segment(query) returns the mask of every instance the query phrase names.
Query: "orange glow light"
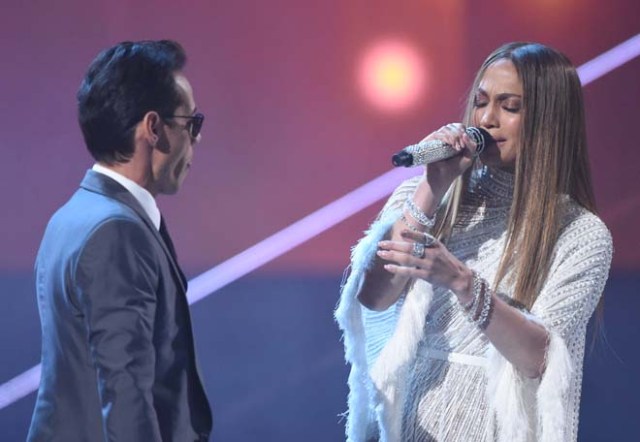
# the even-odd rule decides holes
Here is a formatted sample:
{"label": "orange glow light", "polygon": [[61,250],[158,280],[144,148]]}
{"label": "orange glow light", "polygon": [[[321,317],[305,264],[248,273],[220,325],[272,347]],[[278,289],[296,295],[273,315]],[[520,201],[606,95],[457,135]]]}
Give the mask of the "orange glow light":
{"label": "orange glow light", "polygon": [[416,103],[423,93],[426,85],[427,70],[424,62],[418,51],[410,44],[397,40],[385,40],[375,44],[366,51],[359,66],[358,77],[360,87],[367,101],[380,110],[389,111],[401,111],[409,108]]}

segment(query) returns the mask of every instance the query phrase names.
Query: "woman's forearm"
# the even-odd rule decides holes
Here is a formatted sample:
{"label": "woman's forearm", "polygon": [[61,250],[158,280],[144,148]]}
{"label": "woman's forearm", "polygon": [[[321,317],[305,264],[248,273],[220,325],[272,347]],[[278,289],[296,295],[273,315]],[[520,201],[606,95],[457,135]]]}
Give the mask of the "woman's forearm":
{"label": "woman's forearm", "polygon": [[[487,324],[483,331],[495,348],[510,362],[514,365],[526,376],[532,378],[538,377],[544,372],[545,357],[549,336],[543,326],[527,318],[518,310],[510,305],[490,290],[487,283],[483,295],[473,294],[473,273],[465,267],[465,276],[460,280],[467,280],[468,284],[459,284],[460,289],[451,288],[462,306],[470,304],[475,296],[491,296],[491,309],[489,313]],[[475,317],[479,316],[477,311],[467,311],[468,315]]]}
{"label": "woman's forearm", "polygon": [[[381,311],[386,309],[397,301],[411,278],[403,275],[395,275],[385,270],[384,265],[389,262],[376,255],[370,269],[365,273],[362,285],[357,297],[361,304],[372,310]],[[451,181],[444,181],[440,184],[434,185],[423,178],[418,185],[412,199],[419,209],[430,217],[435,213],[440,202]],[[404,208],[402,218],[396,221],[385,236],[384,240],[404,241],[400,233],[408,228],[423,230],[425,229],[414,221]]]}
{"label": "woman's forearm", "polygon": [[498,351],[527,377],[534,378],[541,376],[545,368],[545,358],[549,337],[548,333],[543,326],[527,318],[520,312],[495,295],[493,295],[493,308],[491,320],[484,331],[487,337]]}

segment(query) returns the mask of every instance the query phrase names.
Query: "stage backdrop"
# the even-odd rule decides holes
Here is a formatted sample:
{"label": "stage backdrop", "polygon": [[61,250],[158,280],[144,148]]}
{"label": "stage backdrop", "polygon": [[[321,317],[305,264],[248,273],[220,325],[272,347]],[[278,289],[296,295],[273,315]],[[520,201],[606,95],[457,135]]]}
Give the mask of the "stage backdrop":
{"label": "stage backdrop", "polygon": [[[73,193],[92,160],[84,147],[76,121],[75,94],[87,66],[99,50],[123,40],[170,38],[182,42],[189,55],[186,72],[194,87],[196,103],[207,119],[190,174],[178,196],[159,198],[159,205],[170,226],[182,265],[190,278],[198,275],[390,170],[390,155],[446,123],[460,121],[463,102],[477,67],[491,50],[508,41],[523,40],[544,42],[566,53],[578,67],[640,32],[640,4],[635,0],[563,0],[487,0],[377,0],[273,1],[63,0],[55,2],[4,0],[0,17],[0,98],[2,173],[0,255],[0,385],[39,363],[40,333],[32,277],[33,260],[48,217]],[[380,200],[192,306],[201,365],[215,412],[214,440],[328,441],[341,439],[344,425],[339,416],[346,408],[346,375],[339,334],[332,318],[342,272],[348,263],[349,250],[381,208]],[[635,221],[640,216],[638,126],[640,94],[640,58],[635,58],[585,86],[590,153],[599,211],[613,234],[615,249],[612,277],[606,291],[605,327],[609,341],[598,340],[587,358],[580,440],[639,440],[640,434],[633,411],[639,408],[638,358],[633,350],[638,342],[640,239]],[[32,394],[0,410],[1,440],[24,440],[35,398]]]}

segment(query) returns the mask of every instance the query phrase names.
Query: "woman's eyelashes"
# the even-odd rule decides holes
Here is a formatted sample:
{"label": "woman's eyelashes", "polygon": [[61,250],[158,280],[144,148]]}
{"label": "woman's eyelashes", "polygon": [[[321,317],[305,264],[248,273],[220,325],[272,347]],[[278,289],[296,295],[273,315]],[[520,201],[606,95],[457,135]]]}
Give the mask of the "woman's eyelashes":
{"label": "woman's eyelashes", "polygon": [[[516,113],[520,112],[522,106],[518,103],[504,103],[500,106],[506,111],[512,113]],[[481,108],[485,107],[489,104],[488,101],[482,100],[483,101],[478,100],[473,102],[473,107],[476,108]]]}
{"label": "woman's eyelashes", "polygon": [[521,109],[522,107],[520,99],[508,99],[502,102],[502,104],[503,109],[504,109],[508,112],[514,113],[518,113]]}

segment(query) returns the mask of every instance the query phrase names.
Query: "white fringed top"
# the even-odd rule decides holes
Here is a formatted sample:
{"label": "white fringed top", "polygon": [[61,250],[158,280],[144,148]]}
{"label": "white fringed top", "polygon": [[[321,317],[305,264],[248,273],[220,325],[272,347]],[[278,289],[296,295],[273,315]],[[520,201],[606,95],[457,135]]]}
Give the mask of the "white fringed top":
{"label": "white fringed top", "polygon": [[[548,278],[530,313],[521,309],[525,316],[544,325],[550,335],[545,374],[539,379],[527,379],[497,352],[479,329],[464,316],[453,293],[419,279],[397,303],[384,312],[372,312],[361,306],[356,298],[364,273],[373,261],[378,242],[400,216],[403,203],[415,190],[420,178],[412,178],[398,187],[366,235],[353,250],[350,275],[343,287],[335,317],[344,333],[346,359],[351,364],[347,440],[353,442],[376,440],[391,442],[444,441],[576,441],[586,326],[602,294],[611,262],[612,244],[609,232],[600,219],[568,198],[564,200],[564,220],[561,234],[557,242]],[[493,285],[505,243],[507,222],[512,197],[513,175],[483,168],[474,172],[460,209],[458,221],[446,246],[459,259]],[[511,289],[508,276],[497,292],[510,302]]]}

